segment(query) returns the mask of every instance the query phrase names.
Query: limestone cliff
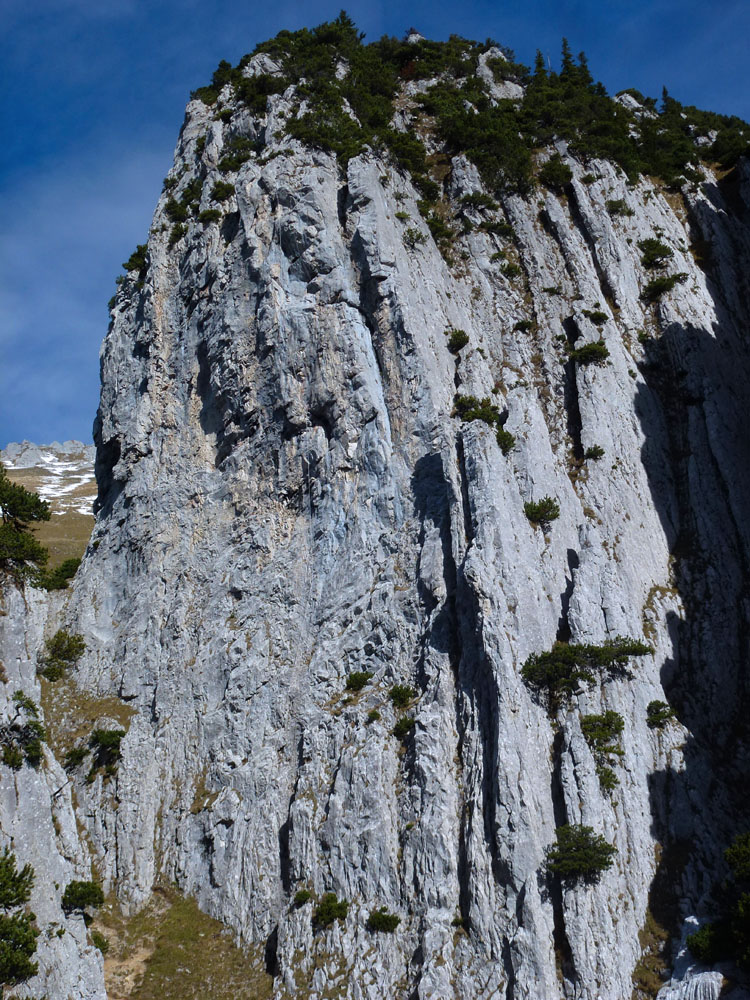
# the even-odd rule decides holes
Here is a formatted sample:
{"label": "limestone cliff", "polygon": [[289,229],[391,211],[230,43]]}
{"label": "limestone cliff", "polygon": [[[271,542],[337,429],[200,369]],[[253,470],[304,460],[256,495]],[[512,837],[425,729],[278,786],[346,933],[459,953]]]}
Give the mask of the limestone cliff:
{"label": "limestone cliff", "polygon": [[[667,998],[718,997],[723,976],[696,965],[679,941],[712,912],[710,894],[726,845],[748,819],[739,790],[747,776],[746,685],[750,469],[747,432],[750,173],[743,159],[723,181],[708,165],[703,180],[670,190],[643,176],[632,183],[614,162],[574,154],[563,139],[537,153],[539,165],[555,154],[572,174],[563,186],[491,191],[469,156],[444,152],[414,102],[430,81],[412,81],[399,90],[395,130],[423,130],[440,198],[425,219],[423,192],[382,146],[343,159],[288,135],[288,122],[301,112],[295,83],[268,97],[264,112],[240,102],[228,83],[215,103],[191,100],[147,245],[119,288],[102,354],[102,392],[96,432],[99,496],[96,528],[62,620],[87,640],[75,683],[97,697],[118,699],[133,711],[115,777],[73,775],[78,811],[106,886],[134,914],[161,879],[175,884],[246,943],[263,946],[274,997],[623,998],[645,982],[664,927]],[[620,635],[643,640],[654,652],[582,689],[552,714],[520,676],[526,658],[560,642],[600,644]],[[565,823],[588,825],[617,848],[615,862],[596,885],[561,886],[545,874],[545,853]],[[580,719],[609,709],[624,719],[614,788],[606,789]],[[669,247],[673,285],[658,297],[638,243],[653,238]],[[314,906],[329,891],[349,903],[347,917],[323,929],[313,923]],[[396,683],[414,689],[403,740],[391,733],[400,715],[388,693]],[[550,496],[560,505],[547,530],[529,521],[524,505]],[[280,76],[280,65],[262,51],[243,65],[244,78]],[[456,395],[486,399],[490,419],[461,420]],[[367,929],[368,915],[380,907],[401,918],[392,935]],[[518,100],[523,86],[510,80],[501,91],[481,62],[492,101]],[[649,728],[647,705],[668,702],[675,718]],[[240,163],[225,160],[243,137],[255,146]],[[455,225],[449,248],[435,224],[435,212]],[[359,692],[345,689],[354,671],[372,674]]]}

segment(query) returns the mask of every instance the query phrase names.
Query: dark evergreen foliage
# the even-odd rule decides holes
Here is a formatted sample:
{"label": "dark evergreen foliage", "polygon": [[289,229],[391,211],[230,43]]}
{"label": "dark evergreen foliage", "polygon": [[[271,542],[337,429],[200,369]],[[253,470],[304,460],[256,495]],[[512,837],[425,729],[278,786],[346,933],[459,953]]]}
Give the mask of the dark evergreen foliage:
{"label": "dark evergreen foliage", "polygon": [[381,908],[370,912],[366,925],[367,929],[372,932],[394,933],[400,922],[400,918],[396,915],[389,913],[384,906]]}
{"label": "dark evergreen foliage", "polygon": [[48,551],[37,540],[31,532],[29,525],[33,522],[46,521],[50,518],[50,506],[37,495],[10,481],[4,468],[0,463],[0,569],[10,573],[18,580],[35,577],[44,566],[48,558]]}
{"label": "dark evergreen foliage", "polygon": [[569,359],[578,365],[603,364],[609,356],[609,352],[603,339],[598,341],[585,344],[578,348],[570,351],[569,355]]}
{"label": "dark evergreen foliage", "polygon": [[104,901],[103,891],[98,883],[91,881],[80,881],[74,880],[67,885],[62,896],[61,904],[63,911],[67,914],[75,912],[85,913],[88,909],[100,907]]}
{"label": "dark evergreen foliage", "polygon": [[330,926],[336,920],[345,920],[348,912],[348,902],[343,900],[339,901],[334,893],[326,893],[322,898],[320,902],[313,912],[313,924],[319,928],[324,928]]}
{"label": "dark evergreen foliage", "polygon": [[529,501],[524,504],[524,512],[531,523],[542,527],[544,531],[548,530],[551,522],[559,517],[560,511],[559,504],[557,500],[549,496],[546,496],[538,501]]}
{"label": "dark evergreen foliage", "polygon": [[610,676],[619,672],[627,673],[627,665],[631,657],[647,655],[653,652],[652,648],[638,640],[620,636],[605,641],[601,645],[589,644],[570,644],[557,641],[549,652],[531,654],[522,666],[521,675],[526,684],[537,692],[546,694],[551,708],[557,707],[561,700],[567,699],[578,691],[582,682],[592,683],[599,676]]}
{"label": "dark evergreen foliage", "polygon": [[590,827],[582,825],[565,825],[556,828],[556,842],[547,850],[546,867],[548,872],[560,878],[563,884],[573,886],[581,884],[590,885],[596,884],[600,879],[602,874],[613,865],[617,849]]}
{"label": "dark evergreen foliage", "polygon": [[36,927],[34,914],[27,912],[14,912],[28,902],[34,882],[34,871],[28,863],[18,871],[15,855],[6,848],[0,858],[0,951],[0,987],[18,985],[35,975],[38,967],[32,959],[37,947],[36,942],[39,932]]}

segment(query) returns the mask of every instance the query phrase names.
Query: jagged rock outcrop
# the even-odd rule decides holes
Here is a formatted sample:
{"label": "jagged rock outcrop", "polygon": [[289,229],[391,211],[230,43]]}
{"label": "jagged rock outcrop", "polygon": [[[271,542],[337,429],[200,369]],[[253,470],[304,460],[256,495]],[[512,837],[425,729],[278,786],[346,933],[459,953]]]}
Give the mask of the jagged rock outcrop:
{"label": "jagged rock outcrop", "polygon": [[[581,163],[560,142],[556,150],[573,173],[565,196],[543,189],[501,198],[514,240],[482,227],[480,206],[446,260],[420,216],[412,179],[373,151],[354,156],[343,171],[332,154],[309,149],[283,133],[294,88],[270,98],[263,123],[241,108],[226,121],[198,99],[189,104],[168,186],[157,207],[142,275],[121,285],[102,355],[102,397],[96,428],[99,519],[64,618],[87,638],[76,682],[100,696],[116,696],[134,710],[115,779],[76,783],[79,808],[106,884],[135,913],[161,877],[172,881],[247,942],[263,943],[275,996],[582,998],[630,997],[650,918],[675,926],[710,909],[708,894],[723,851],[742,817],[736,789],[748,765],[743,723],[748,604],[747,357],[750,179],[741,163],[733,186],[708,173],[700,187],[670,195],[646,178],[633,185],[608,161]],[[596,644],[619,635],[645,639],[654,650],[619,675],[585,689],[552,718],[519,676],[526,657],[562,641]],[[615,864],[594,887],[560,888],[544,876],[545,851],[564,822],[589,825],[618,848]],[[266,144],[235,171],[218,220],[190,221],[176,237],[164,220],[167,202],[201,177],[200,210],[209,211],[221,153],[239,132]],[[608,709],[625,719],[617,788],[605,792],[579,719]],[[651,305],[638,241],[655,235],[669,244],[684,280]],[[491,399],[516,443],[506,455],[494,428],[452,416],[455,393]],[[686,958],[662,997],[718,997],[720,977]],[[486,190],[470,160],[456,155],[444,185],[448,204]],[[347,919],[316,930],[312,904],[293,905],[300,889],[349,901]],[[391,733],[399,714],[388,697],[394,683],[413,686],[413,728],[402,742]],[[546,533],[528,521],[523,504],[546,496],[558,499],[560,514]],[[575,364],[566,351],[603,339],[607,364]],[[367,915],[382,906],[402,919],[393,935],[368,931]],[[677,717],[662,729],[647,726],[647,704],[668,700]],[[345,691],[352,671],[372,672],[361,693]],[[459,357],[449,351],[446,330],[469,334]],[[263,54],[244,71],[275,71]],[[415,127],[406,102],[401,127]]]}

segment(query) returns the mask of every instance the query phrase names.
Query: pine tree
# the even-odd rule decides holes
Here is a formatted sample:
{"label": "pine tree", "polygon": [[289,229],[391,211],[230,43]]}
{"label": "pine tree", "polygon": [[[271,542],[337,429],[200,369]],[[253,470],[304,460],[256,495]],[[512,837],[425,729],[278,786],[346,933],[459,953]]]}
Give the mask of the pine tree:
{"label": "pine tree", "polygon": [[0,911],[0,964],[0,986],[12,986],[23,982],[37,973],[38,965],[30,959],[36,950],[36,939],[39,932],[35,925],[34,913],[18,911],[29,900],[34,878],[33,868],[28,863],[19,871],[16,867],[16,857],[6,848],[0,859]]}
{"label": "pine tree", "polygon": [[31,576],[45,565],[48,558],[48,552],[38,541],[29,529],[29,522],[49,521],[50,515],[49,505],[36,494],[9,480],[4,467],[0,464],[0,570],[10,571],[17,578],[25,578]]}

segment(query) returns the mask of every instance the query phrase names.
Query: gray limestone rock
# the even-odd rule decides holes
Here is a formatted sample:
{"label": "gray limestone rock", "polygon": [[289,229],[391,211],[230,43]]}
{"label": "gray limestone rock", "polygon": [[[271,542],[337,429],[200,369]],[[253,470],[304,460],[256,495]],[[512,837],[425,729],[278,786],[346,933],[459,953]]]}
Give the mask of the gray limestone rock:
{"label": "gray limestone rock", "polygon": [[[478,228],[460,237],[447,261],[418,216],[418,193],[407,176],[371,152],[353,158],[343,174],[331,153],[308,150],[282,133],[291,97],[272,98],[263,151],[228,176],[235,187],[220,225],[192,222],[171,247],[162,196],[155,212],[142,288],[128,278],[120,288],[102,353],[102,394],[96,429],[99,519],[64,616],[88,641],[76,680],[95,694],[118,697],[134,710],[112,796],[97,782],[75,785],[79,809],[105,882],[130,913],[145,905],[157,876],[169,878],[245,942],[264,943],[277,996],[476,998],[615,1000],[631,995],[652,884],[667,879],[670,911],[683,921],[706,908],[712,873],[735,823],[728,782],[712,779],[718,755],[731,776],[744,766],[730,735],[739,721],[748,617],[747,284],[750,242],[742,214],[710,172],[700,190],[669,198],[646,179],[631,187],[612,163],[581,164],[559,146],[574,175],[566,200],[550,192],[501,199],[514,240]],[[526,658],[562,640],[597,644],[619,635],[645,639],[654,651],[601,683],[587,685],[552,717],[520,676]],[[588,825],[617,847],[615,862],[596,885],[558,888],[545,872],[546,851],[563,822]],[[175,198],[196,174],[196,142],[204,135],[204,209],[230,130],[193,100],[174,155]],[[615,789],[604,791],[580,719],[605,710],[620,712],[625,724]],[[689,276],[654,305],[646,304],[638,241],[657,232],[674,248],[674,269]],[[453,416],[455,393],[491,399],[516,442],[504,455],[492,427]],[[314,905],[291,904],[300,889],[349,901],[348,917],[324,930],[313,924]],[[686,967],[661,994],[671,1000],[713,996],[715,974]],[[452,200],[484,190],[475,167],[457,156],[445,187]],[[529,521],[524,504],[556,497],[561,512],[546,532]],[[603,339],[609,353],[604,365],[575,364],[567,348]],[[669,700],[677,716],[662,729],[649,729],[645,709],[652,700]],[[368,913],[382,907],[401,918],[393,935],[367,930]],[[388,694],[395,683],[413,687],[411,704],[397,710]],[[398,211],[407,212],[426,239],[409,245]],[[459,359],[447,350],[451,328],[469,334]],[[361,692],[346,691],[354,670],[372,674]],[[606,202],[622,198],[633,215],[611,216]],[[500,250],[519,264],[516,276],[497,265]],[[402,739],[392,733],[400,716],[414,721]]]}

